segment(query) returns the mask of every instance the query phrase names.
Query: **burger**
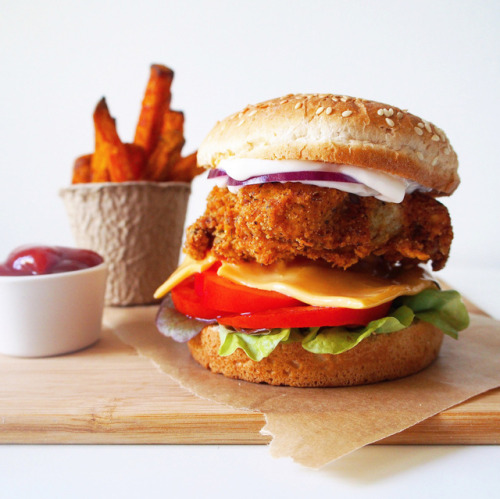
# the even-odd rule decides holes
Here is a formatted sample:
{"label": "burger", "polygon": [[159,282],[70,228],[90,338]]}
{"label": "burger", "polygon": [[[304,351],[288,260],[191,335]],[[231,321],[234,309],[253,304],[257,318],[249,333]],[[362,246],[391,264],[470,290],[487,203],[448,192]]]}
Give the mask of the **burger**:
{"label": "burger", "polygon": [[444,132],[433,124],[397,107],[359,98],[328,94],[297,94],[249,106],[217,123],[198,149],[198,164],[210,170],[206,181],[213,183],[204,214],[187,229],[183,263],[156,292],[156,298],[165,297],[156,321],[161,332],[179,341],[187,341],[193,359],[215,373],[251,382],[302,387],[327,387],[365,384],[404,377],[424,369],[437,358],[444,334],[454,337],[468,325],[468,315],[458,292],[441,290],[431,272],[442,269],[447,261],[453,236],[448,210],[435,198],[452,194],[459,184],[457,156]]}

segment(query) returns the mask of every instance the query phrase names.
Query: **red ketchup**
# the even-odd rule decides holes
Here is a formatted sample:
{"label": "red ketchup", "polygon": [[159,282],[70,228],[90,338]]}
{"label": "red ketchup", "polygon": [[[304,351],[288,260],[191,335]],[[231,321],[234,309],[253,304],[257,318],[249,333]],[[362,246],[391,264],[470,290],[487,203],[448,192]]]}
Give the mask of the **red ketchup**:
{"label": "red ketchup", "polygon": [[16,249],[10,253],[5,263],[0,264],[0,276],[15,276],[38,275],[52,274],[80,270],[90,268],[98,265],[103,262],[103,258],[98,254],[92,251],[88,250],[55,246],[56,247],[42,246],[23,246]]}

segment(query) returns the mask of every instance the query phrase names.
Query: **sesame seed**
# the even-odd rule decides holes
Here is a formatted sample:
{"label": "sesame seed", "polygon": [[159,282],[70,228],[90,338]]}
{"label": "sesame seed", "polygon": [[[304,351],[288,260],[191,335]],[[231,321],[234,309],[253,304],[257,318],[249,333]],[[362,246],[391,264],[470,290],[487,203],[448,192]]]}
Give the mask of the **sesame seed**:
{"label": "sesame seed", "polygon": [[432,166],[436,166],[438,162],[438,157],[435,157],[432,162]]}
{"label": "sesame seed", "polygon": [[422,136],[420,135],[423,135],[423,132],[421,128],[415,127],[414,126],[414,130],[418,135]]}
{"label": "sesame seed", "polygon": [[236,126],[238,127],[242,125],[243,124],[245,120],[243,118]]}
{"label": "sesame seed", "polygon": [[332,107],[327,107],[326,111],[325,111],[327,115],[328,115],[332,114],[333,110],[332,111]]}
{"label": "sesame seed", "polygon": [[296,102],[295,109],[297,109],[301,108],[303,104],[302,102],[298,102],[297,104]]}
{"label": "sesame seed", "polygon": [[418,153],[417,151],[417,157],[421,160],[425,159],[424,158],[423,153],[419,151]]}
{"label": "sesame seed", "polygon": [[380,116],[384,115],[384,110],[382,109],[378,109],[377,114]]}
{"label": "sesame seed", "polygon": [[288,99],[285,99],[281,101],[280,104],[284,104],[288,102]]}
{"label": "sesame seed", "polygon": [[451,151],[450,150],[448,147],[444,150],[444,153],[447,155],[449,155]]}
{"label": "sesame seed", "polygon": [[338,102],[338,99],[332,96],[331,99],[332,101],[337,102]]}
{"label": "sesame seed", "polygon": [[324,109],[321,105],[317,110],[316,113],[316,115],[318,115],[322,113]]}
{"label": "sesame seed", "polygon": [[428,122],[424,122],[426,123],[424,124],[427,131],[430,133],[432,132],[432,129],[429,123]]}
{"label": "sesame seed", "polygon": [[395,126],[394,125],[394,121],[393,120],[389,118],[385,118],[386,123],[391,127]]}
{"label": "sesame seed", "polygon": [[435,129],[436,135],[437,133],[444,142],[446,140],[445,135],[442,129],[439,128],[435,126]]}
{"label": "sesame seed", "polygon": [[391,117],[392,115],[393,117],[394,111],[391,107],[388,111],[387,109],[387,113],[386,116]]}
{"label": "sesame seed", "polygon": [[397,118],[399,119],[402,119],[404,115],[400,110],[397,114]]}
{"label": "sesame seed", "polygon": [[418,122],[418,127],[423,128],[424,128],[424,123],[420,122],[419,124]]}
{"label": "sesame seed", "polygon": [[436,134],[434,134],[431,138],[432,141],[440,141],[440,139],[438,135]]}
{"label": "sesame seed", "polygon": [[348,99],[347,96],[343,96],[339,99],[343,102],[347,102]]}
{"label": "sesame seed", "polygon": [[347,110],[343,112],[342,111],[342,116],[345,117],[349,117],[352,113],[352,111],[351,110]]}
{"label": "sesame seed", "polygon": [[257,112],[257,110],[255,109],[251,111],[248,113],[249,118],[250,117],[256,114]]}

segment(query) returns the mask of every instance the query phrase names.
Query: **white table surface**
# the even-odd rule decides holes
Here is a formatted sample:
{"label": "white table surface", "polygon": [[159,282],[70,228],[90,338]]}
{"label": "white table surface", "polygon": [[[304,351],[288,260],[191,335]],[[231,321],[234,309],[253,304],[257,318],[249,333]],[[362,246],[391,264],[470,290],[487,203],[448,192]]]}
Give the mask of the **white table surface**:
{"label": "white table surface", "polygon": [[[315,497],[326,495],[340,497],[402,497],[406,498],[419,497],[500,497],[500,480],[498,470],[500,459],[500,446],[367,446],[319,470],[310,470],[294,463],[289,459],[273,459],[266,445],[142,445],[2,445],[0,449],[0,497],[12,498],[121,497],[167,498],[188,497],[246,498],[265,497]],[[478,266],[471,268],[449,268],[439,274],[493,316],[500,319],[500,268]]]}

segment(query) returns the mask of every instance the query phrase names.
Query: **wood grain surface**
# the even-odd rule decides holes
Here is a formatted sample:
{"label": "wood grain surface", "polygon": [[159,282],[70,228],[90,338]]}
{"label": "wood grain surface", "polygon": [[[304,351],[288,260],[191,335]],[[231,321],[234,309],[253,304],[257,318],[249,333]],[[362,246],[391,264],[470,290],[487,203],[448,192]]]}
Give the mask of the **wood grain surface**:
{"label": "wood grain surface", "polygon": [[[263,414],[237,410],[194,396],[158,369],[147,359],[138,356],[133,349],[125,345],[110,331],[104,331],[102,339],[91,348],[69,355],[39,359],[21,359],[0,355],[0,443],[28,443],[143,444],[148,443],[171,444],[266,444],[270,438],[259,433],[265,421]],[[389,444],[500,444],[500,389],[495,389],[445,411],[378,443]],[[480,313],[478,308],[469,303],[470,309]]]}

